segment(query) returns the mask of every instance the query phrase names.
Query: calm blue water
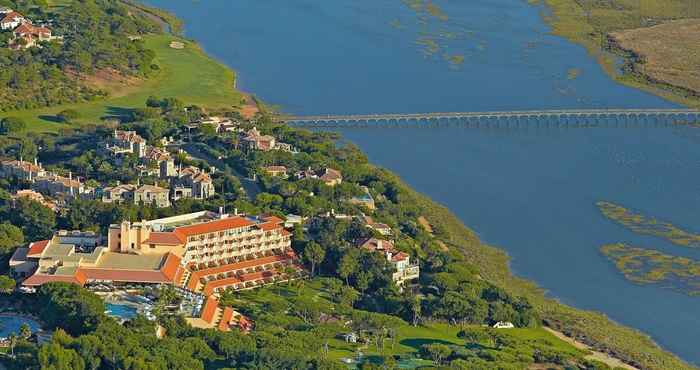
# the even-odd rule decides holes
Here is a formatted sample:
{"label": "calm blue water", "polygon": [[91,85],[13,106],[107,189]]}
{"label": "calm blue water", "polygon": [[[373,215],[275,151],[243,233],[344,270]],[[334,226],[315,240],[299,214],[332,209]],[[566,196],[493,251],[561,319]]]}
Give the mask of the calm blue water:
{"label": "calm blue water", "polygon": [[33,333],[41,329],[40,324],[36,321],[29,318],[7,314],[0,314],[0,338],[5,338],[13,333],[18,335],[20,331],[20,327],[25,323],[29,326],[32,332]]}
{"label": "calm blue water", "polygon": [[108,303],[105,305],[106,309],[106,314],[113,317],[123,319],[130,319],[134,318],[137,314],[137,309],[129,305],[121,304],[116,304]]}
{"label": "calm blue water", "polygon": [[[185,20],[187,36],[201,42],[207,52],[239,71],[239,88],[252,92],[288,112],[299,114],[457,111],[593,107],[674,107],[670,102],[612,82],[582,48],[549,35],[539,13],[543,10],[519,0],[436,0],[447,20],[411,9],[399,0],[236,0],[148,0],[152,4],[172,11]],[[605,242],[626,242],[700,259],[700,251],[684,249],[654,238],[637,236],[601,217],[594,204],[597,200],[610,200],[672,222],[691,230],[700,231],[700,181],[700,132],[687,128],[648,129],[488,130],[456,128],[344,130],[345,137],[359,145],[374,162],[398,173],[411,185],[449,207],[487,242],[507,250],[513,259],[512,268],[519,275],[533,280],[567,304],[604,312],[615,320],[646,332],[666,348],[695,363],[700,363],[700,314],[700,299],[652,287],[638,287],[625,280],[597,250]]]}

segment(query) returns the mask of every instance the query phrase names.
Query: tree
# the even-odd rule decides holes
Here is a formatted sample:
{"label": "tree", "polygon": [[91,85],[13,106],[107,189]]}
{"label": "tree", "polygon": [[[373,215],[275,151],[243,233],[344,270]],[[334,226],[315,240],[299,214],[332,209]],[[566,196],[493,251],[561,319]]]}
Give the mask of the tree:
{"label": "tree", "polygon": [[421,347],[421,353],[425,356],[430,357],[436,365],[442,365],[445,359],[449,357],[452,353],[452,350],[447,345],[436,343],[431,344],[426,344]]}
{"label": "tree", "polygon": [[317,243],[311,240],[304,249],[303,254],[305,258],[311,265],[311,273],[312,277],[315,276],[315,269],[316,265],[322,263],[325,257],[326,251]]}
{"label": "tree", "polygon": [[369,287],[369,283],[372,279],[372,274],[366,271],[360,271],[355,278],[355,287],[361,292],[359,293],[365,294],[365,289],[366,291]]}
{"label": "tree", "polygon": [[11,353],[11,357],[14,358],[14,349],[17,343],[17,337],[16,333],[13,332],[8,336],[9,346]]}
{"label": "tree", "polygon": [[320,303],[311,298],[307,297],[302,297],[294,301],[293,312],[307,324],[311,325],[317,322],[319,317],[322,312],[322,307]]}
{"label": "tree", "polygon": [[66,123],[70,123],[79,118],[80,116],[78,112],[72,109],[67,109],[58,113],[56,117],[61,122]]}
{"label": "tree", "polygon": [[16,284],[15,280],[5,275],[0,275],[0,292],[7,294],[12,292],[14,289]]}
{"label": "tree", "polygon": [[200,125],[199,130],[200,128],[200,133],[206,138],[213,138],[217,136],[217,132],[215,126],[211,124],[202,124],[204,125]]}
{"label": "tree", "polygon": [[85,369],[85,362],[75,350],[63,348],[59,343],[53,342],[52,343],[42,346],[39,351],[38,356],[40,365],[42,369],[61,370],[68,370]]}
{"label": "tree", "polygon": [[354,302],[359,298],[359,293],[353,288],[348,286],[341,287],[338,303],[342,306],[349,308],[353,308]]}
{"label": "tree", "polygon": [[412,315],[412,323],[414,327],[417,326],[419,320],[421,315],[422,308],[422,304],[420,296],[416,295],[412,295],[410,298],[410,307]]}
{"label": "tree", "polygon": [[347,286],[349,283],[349,277],[353,275],[357,270],[359,266],[359,260],[358,255],[355,251],[357,250],[351,250],[342,257],[338,266],[338,275],[345,280]]}
{"label": "tree", "polygon": [[21,131],[26,129],[26,123],[23,119],[16,117],[6,117],[0,121],[0,133],[5,134]]}
{"label": "tree", "polygon": [[21,229],[9,223],[5,222],[5,223],[0,224],[0,255],[12,252],[14,249],[24,243],[24,235]]}
{"label": "tree", "polygon": [[22,323],[20,327],[19,332],[20,337],[21,337],[25,339],[29,338],[32,334],[32,332],[30,326],[25,322],[26,323]]}
{"label": "tree", "polygon": [[20,225],[27,240],[37,240],[49,238],[52,234],[55,227],[55,216],[54,212],[35,201],[24,198],[17,200],[15,209],[10,215],[10,221],[15,225]]}

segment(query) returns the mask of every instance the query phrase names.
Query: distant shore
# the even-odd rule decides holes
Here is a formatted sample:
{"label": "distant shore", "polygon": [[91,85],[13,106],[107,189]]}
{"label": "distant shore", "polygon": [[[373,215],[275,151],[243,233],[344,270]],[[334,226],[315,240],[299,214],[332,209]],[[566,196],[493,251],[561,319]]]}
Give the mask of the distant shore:
{"label": "distant shore", "polygon": [[[641,78],[620,72],[619,60],[623,60],[625,64],[634,63],[634,55],[613,45],[608,45],[608,41],[600,39],[596,34],[596,30],[586,21],[587,17],[580,5],[574,0],[530,0],[535,4],[542,2],[552,13],[543,15],[544,21],[552,27],[552,34],[562,37],[570,41],[582,45],[595,58],[602,68],[614,81],[627,86],[651,93],[673,102],[692,108],[700,108],[700,100],[683,90],[665,83],[647,78]],[[604,49],[603,44],[607,45],[617,53],[614,54]]]}

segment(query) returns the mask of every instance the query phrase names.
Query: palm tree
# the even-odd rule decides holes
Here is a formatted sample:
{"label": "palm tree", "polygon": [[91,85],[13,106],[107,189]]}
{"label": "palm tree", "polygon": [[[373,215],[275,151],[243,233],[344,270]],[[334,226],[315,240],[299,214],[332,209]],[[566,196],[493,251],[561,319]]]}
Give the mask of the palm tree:
{"label": "palm tree", "polygon": [[14,358],[14,347],[16,346],[17,342],[17,336],[14,332],[10,334],[8,338],[9,340],[9,346],[11,353],[11,357]]}
{"label": "palm tree", "polygon": [[32,335],[32,332],[30,327],[27,323],[23,323],[20,327],[20,337],[27,339],[28,338]]}

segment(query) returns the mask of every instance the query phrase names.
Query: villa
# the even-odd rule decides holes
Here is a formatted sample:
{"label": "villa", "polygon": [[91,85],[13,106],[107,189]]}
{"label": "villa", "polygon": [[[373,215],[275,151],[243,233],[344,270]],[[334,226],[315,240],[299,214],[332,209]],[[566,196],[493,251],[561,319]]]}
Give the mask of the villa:
{"label": "villa", "polygon": [[[37,45],[37,42],[46,41],[50,41],[54,39],[51,30],[46,27],[32,25],[31,23],[27,22],[23,23],[13,30],[14,39],[11,44],[11,48],[16,49],[33,47]],[[20,39],[24,42],[19,42]]]}
{"label": "villa", "polygon": [[269,135],[261,135],[259,131],[255,127],[247,132],[245,137],[243,137],[242,142],[244,148],[248,150],[256,150],[267,151],[275,149],[276,141],[274,137]]}
{"label": "villa", "polygon": [[170,190],[153,185],[144,185],[133,191],[133,200],[135,204],[142,203],[146,205],[155,204],[156,207],[161,208],[168,207],[170,206],[170,202],[169,198]]}
{"label": "villa", "polygon": [[114,155],[134,154],[139,158],[144,158],[146,155],[146,151],[147,147],[145,139],[144,139],[134,131],[129,131],[115,130],[111,142],[106,145],[106,149]]}
{"label": "villa", "polygon": [[284,166],[268,166],[263,168],[263,171],[269,175],[273,177],[278,177],[287,178],[288,176],[287,172],[287,168]]}
{"label": "villa", "polygon": [[296,153],[290,144],[279,142],[271,135],[262,135],[255,126],[254,128],[248,131],[242,139],[241,142],[243,149],[251,151],[252,150],[268,151],[273,150],[279,150],[294,153]]}
{"label": "villa", "polygon": [[184,198],[207,199],[215,195],[216,194],[213,182],[211,176],[198,168],[194,167],[187,167],[177,171],[176,175],[171,178],[172,199],[176,200]]}
{"label": "villa", "polygon": [[54,173],[47,173],[46,175],[35,178],[32,187],[40,193],[56,197],[69,198],[77,198],[83,196],[92,196],[94,189],[87,186],[79,180],[73,178],[71,172],[67,178]]}
{"label": "villa", "polygon": [[402,286],[407,281],[419,278],[420,272],[418,264],[410,264],[410,257],[407,253],[396,250],[394,246],[393,242],[374,238],[370,238],[359,243],[358,247],[371,251],[379,252],[384,254],[388,262],[394,267],[395,271],[392,275],[392,279],[397,285]]}
{"label": "villa", "polygon": [[31,181],[36,178],[41,176],[45,176],[47,172],[43,168],[36,158],[33,163],[21,160],[4,160],[0,162],[0,176],[5,177],[14,177],[26,181]]}
{"label": "villa", "polygon": [[107,203],[114,203],[118,204],[126,202],[133,202],[134,196],[134,192],[137,187],[131,184],[122,184],[112,187],[107,187],[102,190],[102,202]]}
{"label": "villa", "polygon": [[365,226],[375,231],[384,236],[388,236],[391,235],[392,231],[391,227],[383,223],[377,222],[375,222],[373,218],[369,216],[363,215],[364,220],[365,222]]}
{"label": "villa", "polygon": [[342,176],[341,171],[329,168],[325,168],[323,174],[318,178],[322,181],[328,186],[334,186],[338,185],[342,183]]}
{"label": "villa", "polygon": [[300,180],[309,178],[312,179],[318,179],[324,182],[328,186],[333,186],[338,185],[342,183],[342,173],[338,170],[330,168],[325,168],[318,173],[309,168],[307,169],[296,173],[296,178]]}
{"label": "villa", "polygon": [[90,197],[94,194],[94,189],[87,186],[78,179],[74,179],[70,172],[68,177],[61,176],[56,173],[46,171],[36,159],[32,163],[21,160],[4,160],[0,162],[0,177],[11,178],[15,178],[25,181],[30,182],[32,189],[44,195],[60,198],[67,198]]}
{"label": "villa", "polygon": [[27,21],[21,14],[5,7],[3,10],[7,13],[0,13],[1,18],[0,21],[0,29],[5,30],[12,30],[19,26],[23,23]]}

